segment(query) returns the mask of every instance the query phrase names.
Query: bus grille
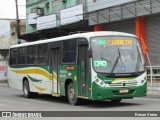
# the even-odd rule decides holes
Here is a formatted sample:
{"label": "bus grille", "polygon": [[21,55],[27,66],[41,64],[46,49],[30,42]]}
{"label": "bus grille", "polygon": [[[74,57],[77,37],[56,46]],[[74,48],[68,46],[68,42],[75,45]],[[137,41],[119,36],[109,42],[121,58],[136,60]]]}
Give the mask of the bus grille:
{"label": "bus grille", "polygon": [[138,82],[126,82],[128,83],[122,82],[118,82],[120,83],[113,83],[109,84],[109,87],[128,87],[137,86]]}

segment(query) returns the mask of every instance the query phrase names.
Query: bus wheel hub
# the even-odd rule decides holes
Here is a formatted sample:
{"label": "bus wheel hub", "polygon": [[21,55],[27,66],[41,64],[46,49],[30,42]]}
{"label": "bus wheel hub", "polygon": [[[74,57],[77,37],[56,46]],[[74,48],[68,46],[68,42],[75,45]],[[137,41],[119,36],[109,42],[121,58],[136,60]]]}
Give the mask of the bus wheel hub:
{"label": "bus wheel hub", "polygon": [[75,90],[73,88],[69,90],[69,96],[72,100],[75,99]]}

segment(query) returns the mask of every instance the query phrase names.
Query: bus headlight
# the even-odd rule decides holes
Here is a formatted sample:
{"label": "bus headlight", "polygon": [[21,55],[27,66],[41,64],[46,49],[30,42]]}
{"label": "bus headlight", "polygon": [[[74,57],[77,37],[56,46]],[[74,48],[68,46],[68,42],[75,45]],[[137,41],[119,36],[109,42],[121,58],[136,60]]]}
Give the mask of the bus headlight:
{"label": "bus headlight", "polygon": [[103,81],[99,79],[95,79],[95,83],[102,87],[105,87],[105,83]]}
{"label": "bus headlight", "polygon": [[103,82],[101,80],[100,85],[103,86]]}
{"label": "bus headlight", "polygon": [[98,83],[99,83],[99,79],[96,79],[95,82]]}
{"label": "bus headlight", "polygon": [[144,77],[144,80],[147,80],[147,77]]}

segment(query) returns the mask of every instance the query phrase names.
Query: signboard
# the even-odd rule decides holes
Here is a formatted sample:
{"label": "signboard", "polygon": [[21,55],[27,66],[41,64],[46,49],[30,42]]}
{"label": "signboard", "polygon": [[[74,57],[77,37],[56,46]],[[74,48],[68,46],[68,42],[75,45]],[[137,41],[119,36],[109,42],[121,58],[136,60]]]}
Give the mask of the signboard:
{"label": "signboard", "polygon": [[39,17],[37,19],[37,30],[40,30],[50,28],[54,28],[58,25],[55,24],[57,23],[56,20],[56,14],[52,14],[50,15]]}
{"label": "signboard", "polygon": [[35,13],[29,13],[28,18],[28,24],[36,24],[37,22],[37,17],[40,16]]}
{"label": "signboard", "polygon": [[131,2],[137,1],[135,0],[87,0],[87,10],[88,12],[92,12],[98,10],[111,7],[124,4]]}
{"label": "signboard", "polygon": [[107,45],[105,44],[110,45],[132,45],[132,40],[98,40],[98,44],[101,45]]}
{"label": "signboard", "polygon": [[80,5],[76,5],[76,6],[61,10],[60,12],[61,24],[62,25],[73,23],[77,22],[81,20],[83,20],[83,4],[78,4]]}

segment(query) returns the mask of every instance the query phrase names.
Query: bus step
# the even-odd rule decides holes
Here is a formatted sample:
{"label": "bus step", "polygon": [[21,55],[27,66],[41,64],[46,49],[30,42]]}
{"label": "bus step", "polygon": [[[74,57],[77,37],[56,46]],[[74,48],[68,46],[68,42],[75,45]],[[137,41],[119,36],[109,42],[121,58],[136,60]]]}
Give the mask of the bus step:
{"label": "bus step", "polygon": [[59,95],[61,94],[53,93],[52,92],[52,96],[57,97],[61,96]]}

